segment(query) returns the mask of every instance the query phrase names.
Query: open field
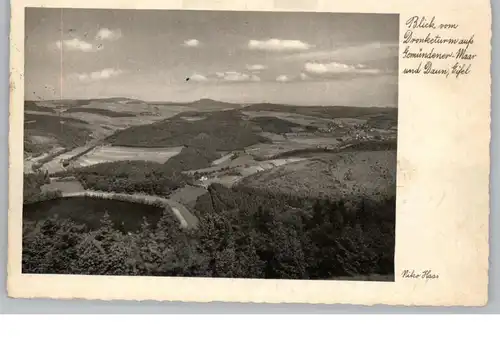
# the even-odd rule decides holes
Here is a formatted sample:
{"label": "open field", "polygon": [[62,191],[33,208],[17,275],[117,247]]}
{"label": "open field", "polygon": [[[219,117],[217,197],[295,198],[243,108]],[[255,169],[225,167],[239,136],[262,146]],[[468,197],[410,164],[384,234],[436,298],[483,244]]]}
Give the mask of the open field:
{"label": "open field", "polygon": [[75,167],[83,167],[108,162],[132,160],[137,161],[150,161],[160,163],[165,163],[167,160],[181,152],[182,147],[162,148],[150,148],[130,147],[100,146],[95,148],[75,161],[72,165]]}
{"label": "open field", "polygon": [[201,196],[207,193],[207,190],[201,187],[189,185],[183,187],[176,190],[170,195],[169,199],[176,202],[189,207],[194,207],[197,199]]}
{"label": "open field", "polygon": [[81,183],[78,180],[74,179],[71,180],[69,179],[64,180],[52,179],[50,183],[42,186],[41,187],[42,192],[53,191],[60,191],[63,195],[69,193],[77,193],[82,192],[85,190]]}
{"label": "open field", "polygon": [[245,152],[254,158],[260,160],[264,160],[273,158],[278,156],[283,153],[300,150],[307,150],[312,147],[308,144],[297,142],[293,142],[289,140],[282,142],[277,142],[270,144],[266,143],[262,143],[256,144],[246,148]]}
{"label": "open field", "polygon": [[196,101],[190,102],[152,102],[151,104],[164,106],[169,107],[184,107],[189,110],[206,111],[219,111],[223,110],[234,109],[242,107],[242,104],[237,104],[226,102],[219,101],[208,99],[201,99]]}
{"label": "open field", "polygon": [[111,116],[119,114],[137,115],[143,112],[148,112],[149,108],[148,103],[140,100],[132,100],[124,98],[110,98],[112,99],[91,100],[88,102],[82,102],[86,104],[78,105],[73,105],[68,108],[65,112],[70,112],[75,110],[79,110],[91,113],[101,114],[106,115],[111,111]]}
{"label": "open field", "polygon": [[355,118],[366,117],[383,114],[392,118],[397,119],[397,108],[389,107],[361,107],[339,106],[298,106],[281,104],[263,103],[258,104],[254,104],[246,106],[241,111],[251,111],[260,112],[264,111],[273,112],[283,112],[311,116],[328,118],[351,117]]}
{"label": "open field", "polygon": [[[52,146],[43,152],[34,154],[25,151],[24,166],[25,173],[33,172],[34,169],[41,164],[43,164],[41,167],[43,168],[46,164],[52,162],[56,158],[66,151],[66,149],[62,147],[56,146]],[[37,156],[30,156],[35,155]]]}
{"label": "open field", "polygon": [[251,156],[244,154],[217,164],[212,163],[212,166],[195,170],[185,172],[198,178],[197,184],[206,188],[211,184],[218,183],[229,187],[235,184],[244,178],[262,171],[269,170],[284,165],[295,162],[302,161],[302,158],[291,157],[283,159],[265,160],[256,160]]}
{"label": "open field", "polygon": [[390,197],[394,197],[396,192],[395,186],[396,182],[396,151],[359,151],[334,154],[326,154],[308,160],[282,166],[255,174],[242,179],[238,184],[256,188],[263,188],[303,196],[313,196],[334,198],[347,197],[357,198],[363,196],[376,199]]}
{"label": "open field", "polygon": [[225,163],[229,163],[234,156],[238,157],[238,155],[234,153],[228,153],[230,154],[226,154],[219,158],[213,161],[212,162],[213,165],[220,165]]}

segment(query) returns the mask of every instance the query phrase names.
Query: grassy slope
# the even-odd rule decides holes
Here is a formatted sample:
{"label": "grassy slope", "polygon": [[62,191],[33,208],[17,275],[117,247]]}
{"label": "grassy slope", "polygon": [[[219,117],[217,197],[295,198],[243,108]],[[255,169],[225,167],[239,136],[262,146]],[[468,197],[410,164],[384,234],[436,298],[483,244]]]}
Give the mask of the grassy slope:
{"label": "grassy slope", "polygon": [[55,113],[55,111],[53,108],[49,107],[42,106],[37,104],[37,102],[28,100],[24,102],[24,110],[27,111],[35,111],[44,112]]}
{"label": "grassy slope", "polygon": [[33,123],[27,123],[24,127],[26,131],[25,139],[30,135],[52,136],[59,142],[62,147],[71,148],[84,145],[90,138],[89,132],[85,125],[88,124],[81,120],[70,118],[54,116],[31,114],[28,113],[24,115],[26,121],[36,121]]}
{"label": "grassy slope", "polygon": [[336,198],[343,196],[350,196],[356,198],[360,196],[369,196],[374,198],[391,197],[395,195],[396,162],[396,151],[359,151],[320,155],[305,162],[294,163],[246,177],[238,184],[240,185],[262,189],[263,188],[299,196],[312,196]]}
{"label": "grassy slope", "polygon": [[285,112],[329,118],[353,117],[358,117],[383,114],[397,119],[397,108],[387,107],[358,107],[336,106],[299,106],[262,103],[264,104],[254,104],[241,109],[245,111],[262,111]]}

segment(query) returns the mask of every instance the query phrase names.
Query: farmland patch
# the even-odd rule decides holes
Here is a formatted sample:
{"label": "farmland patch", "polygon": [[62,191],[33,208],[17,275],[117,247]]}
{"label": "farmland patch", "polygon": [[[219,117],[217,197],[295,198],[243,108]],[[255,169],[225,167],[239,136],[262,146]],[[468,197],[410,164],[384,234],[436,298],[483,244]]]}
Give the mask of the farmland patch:
{"label": "farmland patch", "polygon": [[78,167],[82,167],[94,165],[100,163],[131,160],[138,161],[150,161],[160,163],[165,163],[167,160],[181,152],[182,147],[154,148],[126,147],[114,146],[100,146],[102,147],[97,147],[74,162],[74,166]]}
{"label": "farmland patch", "polygon": [[41,191],[44,192],[59,191],[63,193],[73,193],[85,191],[83,187],[79,181],[75,179],[69,180],[62,180],[52,179],[50,184],[46,184],[41,187]]}
{"label": "farmland patch", "polygon": [[201,187],[189,185],[183,187],[178,189],[173,192],[169,199],[177,202],[187,206],[194,207],[197,199],[201,196],[207,193],[207,190]]}
{"label": "farmland patch", "polygon": [[264,188],[302,196],[311,196],[339,198],[343,196],[369,196],[374,198],[391,197],[395,196],[396,162],[396,151],[360,151],[354,152],[331,154],[325,154],[309,160],[285,165],[271,170],[261,172],[247,177],[239,183],[256,188]]}

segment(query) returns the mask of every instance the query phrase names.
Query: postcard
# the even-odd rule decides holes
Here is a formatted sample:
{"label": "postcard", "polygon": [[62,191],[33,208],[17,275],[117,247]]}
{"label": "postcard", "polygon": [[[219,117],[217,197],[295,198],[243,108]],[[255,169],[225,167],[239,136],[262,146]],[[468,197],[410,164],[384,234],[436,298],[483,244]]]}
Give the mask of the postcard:
{"label": "postcard", "polygon": [[182,301],[187,302],[230,302],[484,306],[488,300],[491,16],[489,1],[353,1],[341,3],[314,1],[187,0],[183,1],[92,1],[24,0],[12,2],[10,82],[8,296],[19,298]]}

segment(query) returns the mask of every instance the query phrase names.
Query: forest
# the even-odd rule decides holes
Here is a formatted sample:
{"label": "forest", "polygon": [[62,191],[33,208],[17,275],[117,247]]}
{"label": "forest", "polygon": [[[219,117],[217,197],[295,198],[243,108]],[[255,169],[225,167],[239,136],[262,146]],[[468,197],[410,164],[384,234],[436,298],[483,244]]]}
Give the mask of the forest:
{"label": "forest", "polygon": [[196,212],[201,221],[196,229],[182,229],[168,208],[156,224],[149,224],[145,219],[135,233],[125,233],[117,229],[107,214],[102,217],[100,228],[90,231],[84,225],[63,219],[52,218],[41,221],[34,225],[25,224],[23,236],[23,273],[40,273],[212,277],[291,279],[333,279],[344,276],[357,278],[374,274],[383,275],[393,275],[394,270],[395,210],[395,198],[379,202],[364,200],[355,204],[340,200],[335,201],[304,199],[244,188],[228,188],[212,185],[208,193],[200,198],[196,206]]}
{"label": "forest", "polygon": [[231,111],[220,111],[222,112],[204,113],[204,120],[194,122],[186,121],[178,116],[174,118],[147,125],[135,126],[119,131],[108,138],[108,142],[116,146],[157,147],[163,147],[182,146],[198,148],[203,151],[229,151],[242,149],[253,144],[261,142],[268,142],[269,140],[255,133],[250,124],[242,120],[241,114]]}
{"label": "forest", "polygon": [[65,110],[65,113],[82,112],[96,114],[111,117],[127,117],[136,116],[137,114],[138,113],[131,112],[119,111],[115,111],[107,109],[100,108],[82,107],[72,107]]}
{"label": "forest", "polygon": [[192,180],[189,176],[183,174],[170,164],[168,165],[147,161],[118,161],[112,162],[102,163],[87,167],[82,167],[69,170],[58,176],[73,176],[77,178],[86,190],[104,191],[122,193],[143,193],[161,196],[169,196],[172,191],[183,186]]}
{"label": "forest", "polygon": [[293,106],[280,104],[264,103],[257,103],[241,109],[247,111],[258,111],[294,113],[312,116],[315,116],[329,118],[350,118],[348,117],[358,118],[364,116],[387,115],[397,120],[398,109],[391,107],[366,107],[344,106]]}
{"label": "forest", "polygon": [[50,179],[48,173],[39,172],[35,173],[24,174],[23,183],[23,204],[34,203],[56,198],[60,197],[62,193],[53,191],[47,192],[42,192],[41,187],[45,184],[50,183]]}

